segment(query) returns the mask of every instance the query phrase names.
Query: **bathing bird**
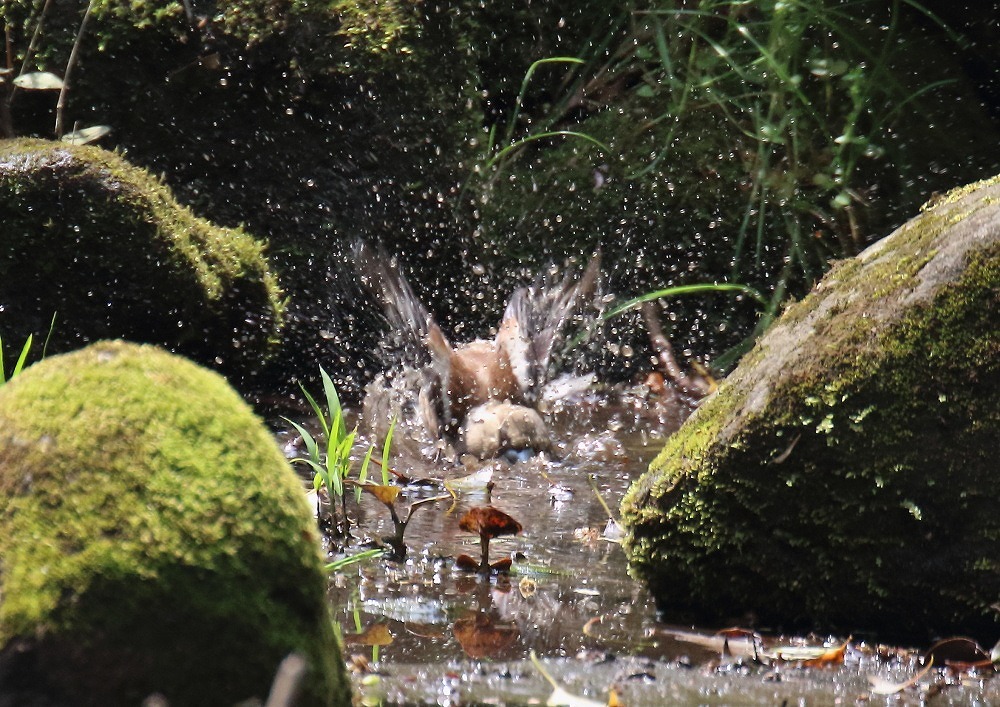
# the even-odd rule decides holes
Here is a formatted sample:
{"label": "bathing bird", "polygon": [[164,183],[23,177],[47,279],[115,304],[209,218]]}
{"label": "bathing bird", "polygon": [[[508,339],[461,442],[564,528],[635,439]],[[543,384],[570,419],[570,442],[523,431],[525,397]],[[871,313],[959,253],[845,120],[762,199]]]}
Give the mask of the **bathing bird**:
{"label": "bathing bird", "polygon": [[[407,370],[389,371],[368,386],[365,406],[398,415],[407,401],[386,404],[385,395],[409,396],[422,425],[432,437],[459,442],[461,448],[484,458],[512,444],[544,449],[549,441],[538,408],[540,403],[585,389],[593,381],[593,375],[556,375],[556,359],[569,342],[567,334],[597,322],[596,296],[600,267],[600,255],[595,253],[582,273],[568,273],[558,280],[551,270],[535,278],[530,285],[517,288],[510,297],[494,337],[461,343],[451,342],[425,306],[417,298],[397,263],[383,251],[359,241],[354,248],[355,266],[363,284],[378,297],[391,333],[396,362]],[[588,318],[586,309],[595,306]]]}

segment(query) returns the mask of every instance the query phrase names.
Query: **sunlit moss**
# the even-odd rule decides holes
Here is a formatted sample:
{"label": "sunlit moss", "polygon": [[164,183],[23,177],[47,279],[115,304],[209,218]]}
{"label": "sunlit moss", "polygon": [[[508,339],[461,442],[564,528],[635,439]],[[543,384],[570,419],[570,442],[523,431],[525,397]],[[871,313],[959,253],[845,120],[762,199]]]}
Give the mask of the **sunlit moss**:
{"label": "sunlit moss", "polygon": [[19,686],[89,704],[137,704],[156,691],[175,704],[232,704],[250,697],[265,698],[277,664],[294,650],[307,656],[313,668],[306,683],[307,704],[349,704],[348,689],[328,613],[318,534],[300,485],[266,429],[221,377],[153,347],[103,342],[71,354],[51,358],[29,368],[0,391],[0,645],[15,645],[37,658]]}
{"label": "sunlit moss", "polygon": [[663,610],[715,619],[751,612],[769,622],[817,629],[874,629],[889,634],[925,637],[934,632],[995,632],[997,620],[989,606],[1000,593],[1000,576],[987,570],[999,531],[994,456],[1000,420],[1000,330],[996,315],[1000,301],[1000,248],[995,239],[975,237],[984,222],[997,219],[995,202],[1000,180],[991,180],[947,199],[859,257],[837,265],[806,299],[792,306],[720,389],[670,441],[623,501],[623,517],[630,530],[626,544],[634,569],[649,580]]}
{"label": "sunlit moss", "polygon": [[4,225],[4,243],[0,253],[0,288],[4,333],[23,338],[29,333],[44,335],[53,313],[58,313],[53,342],[57,349],[97,338],[128,338],[161,343],[232,372],[253,371],[275,346],[283,317],[282,293],[263,253],[263,245],[241,229],[218,228],[177,204],[168,188],[150,174],[107,150],[34,140],[0,142],[0,211]]}

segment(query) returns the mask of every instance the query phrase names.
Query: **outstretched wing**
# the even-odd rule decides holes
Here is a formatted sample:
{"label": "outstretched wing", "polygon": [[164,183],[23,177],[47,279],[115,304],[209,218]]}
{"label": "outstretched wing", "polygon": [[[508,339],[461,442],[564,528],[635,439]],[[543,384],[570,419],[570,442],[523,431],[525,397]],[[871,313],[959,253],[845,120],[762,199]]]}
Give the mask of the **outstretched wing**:
{"label": "outstretched wing", "polygon": [[598,321],[599,313],[596,309],[588,315],[585,310],[594,297],[597,287],[600,268],[600,254],[595,253],[582,274],[570,274],[555,282],[549,273],[538,276],[532,284],[515,291],[509,301],[497,335],[497,346],[506,352],[526,399],[531,402],[537,401],[545,384],[549,382],[555,371],[558,356],[575,343],[577,335],[587,335],[587,327],[593,327]]}
{"label": "outstretched wing", "polygon": [[389,366],[406,365],[416,368],[433,363],[435,348],[441,348],[443,352],[450,349],[450,345],[432,316],[416,296],[395,260],[381,248],[375,248],[360,240],[353,245],[353,256],[355,267],[363,285],[377,297],[387,323],[385,338],[382,345],[384,362]]}
{"label": "outstretched wing", "polygon": [[[397,263],[381,248],[375,248],[359,240],[353,245],[353,256],[355,267],[363,285],[378,298],[387,324],[380,346],[380,352],[383,364],[388,373],[405,369],[418,370],[425,380],[421,388],[421,410],[427,426],[437,434],[440,418],[449,419],[449,402],[441,392],[447,390],[452,347],[433,317],[416,296]],[[430,390],[440,391],[436,395],[429,395]]]}

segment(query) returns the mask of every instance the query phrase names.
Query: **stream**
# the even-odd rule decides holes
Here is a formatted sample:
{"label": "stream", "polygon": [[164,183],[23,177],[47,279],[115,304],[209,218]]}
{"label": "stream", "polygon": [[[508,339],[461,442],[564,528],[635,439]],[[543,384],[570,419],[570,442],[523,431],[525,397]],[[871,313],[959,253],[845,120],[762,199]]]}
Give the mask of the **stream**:
{"label": "stream", "polygon": [[[681,400],[648,398],[640,392],[585,398],[552,413],[550,420],[557,443],[552,455],[514,463],[499,460],[465,468],[431,464],[405,452],[406,443],[394,444],[393,466],[412,479],[462,477],[473,472],[492,472],[492,490],[479,484],[417,509],[406,529],[407,557],[399,563],[375,557],[332,572],[328,597],[341,634],[357,700],[364,705],[629,705],[758,705],[923,704],[932,698],[935,705],[1000,704],[1000,682],[968,666],[923,672],[922,651],[867,643],[862,636],[781,636],[762,630],[718,632],[719,627],[668,626],[658,621],[654,602],[642,583],[631,578],[604,504],[616,515],[620,498],[690,411]],[[523,525],[521,534],[492,540],[489,559],[513,558],[511,574],[487,577],[455,568],[459,554],[479,555],[479,539],[458,527],[467,509],[488,504],[507,512]],[[359,503],[347,503],[357,541],[346,554],[364,550],[364,541],[392,534],[393,527],[386,508],[365,493]],[[398,506],[403,514],[410,502],[443,494],[441,486],[406,485]],[[278,438],[294,456],[293,434],[282,427]],[[750,618],[735,616],[731,626],[749,626]],[[354,450],[360,457],[366,448],[364,440]]]}

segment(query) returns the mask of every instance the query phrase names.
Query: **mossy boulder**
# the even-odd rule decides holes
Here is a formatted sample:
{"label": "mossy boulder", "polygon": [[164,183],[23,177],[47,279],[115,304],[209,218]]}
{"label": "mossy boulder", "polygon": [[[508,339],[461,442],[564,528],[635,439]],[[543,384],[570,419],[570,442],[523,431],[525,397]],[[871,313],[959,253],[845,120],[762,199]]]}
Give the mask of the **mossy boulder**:
{"label": "mossy boulder", "polygon": [[633,484],[621,507],[628,534],[625,545],[633,570],[646,579],[664,615],[714,622],[752,613],[771,626],[849,631],[870,629],[898,637],[960,632],[995,641],[1000,615],[992,607],[1000,597],[1000,487],[996,482],[1000,419],[1000,184],[1000,178],[959,189],[856,257],[837,263],[809,296],[789,308],[736,370],[668,442],[647,473]]}
{"label": "mossy boulder", "polygon": [[9,341],[22,341],[30,333],[44,337],[55,314],[50,351],[69,350],[103,338],[121,338],[158,344],[235,375],[254,371],[277,342],[283,308],[281,292],[265,258],[262,244],[242,230],[216,227],[178,204],[161,181],[116,154],[92,147],[77,147],[40,140],[0,141],[0,223],[4,224],[0,253],[0,332]]}
{"label": "mossy boulder", "polygon": [[326,584],[317,531],[300,484],[263,425],[220,376],[153,346],[103,342],[35,364],[0,389],[0,701],[45,697],[57,704],[139,704],[148,695],[159,692],[173,705],[223,705],[266,696],[279,662],[296,651],[310,663],[302,704],[350,704],[349,690],[325,599]]}

